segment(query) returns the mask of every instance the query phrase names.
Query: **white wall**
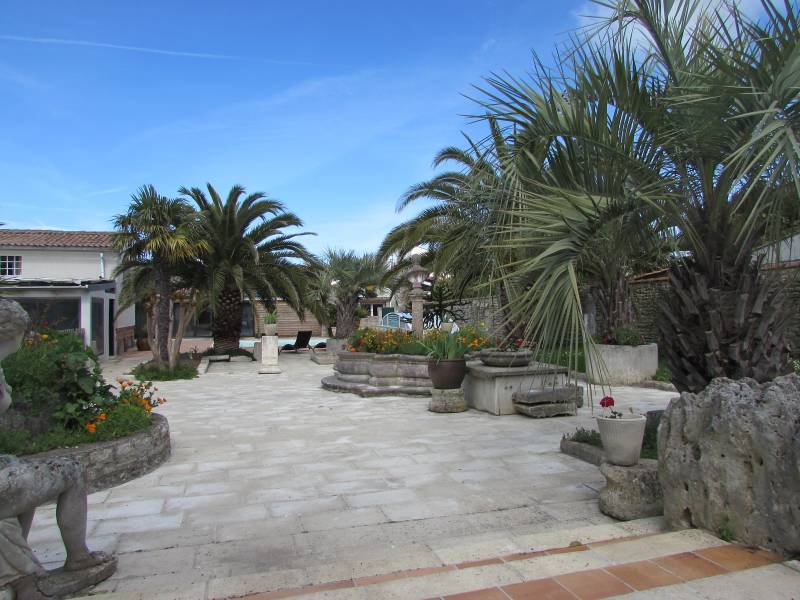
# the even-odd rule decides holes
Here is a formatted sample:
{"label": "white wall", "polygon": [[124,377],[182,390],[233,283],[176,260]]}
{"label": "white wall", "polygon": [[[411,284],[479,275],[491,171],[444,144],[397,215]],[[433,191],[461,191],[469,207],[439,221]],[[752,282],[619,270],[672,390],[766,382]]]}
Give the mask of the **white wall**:
{"label": "white wall", "polygon": [[[25,249],[10,247],[0,247],[0,255],[22,256],[22,268],[20,278],[25,279],[81,280],[106,278],[110,280],[114,269],[119,263],[118,255],[114,251],[88,250],[61,248],[45,248]],[[101,253],[103,257],[105,273],[101,269]]]}

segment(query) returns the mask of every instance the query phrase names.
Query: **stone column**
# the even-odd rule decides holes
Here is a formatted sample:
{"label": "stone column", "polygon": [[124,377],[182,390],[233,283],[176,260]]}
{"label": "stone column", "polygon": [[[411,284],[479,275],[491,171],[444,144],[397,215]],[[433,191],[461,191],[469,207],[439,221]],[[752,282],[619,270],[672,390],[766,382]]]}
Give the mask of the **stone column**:
{"label": "stone column", "polygon": [[278,346],[279,344],[277,335],[269,336],[265,335],[261,337],[261,365],[259,369],[259,374],[280,374],[281,370],[278,365]]}
{"label": "stone column", "polygon": [[419,338],[423,338],[423,321],[424,301],[425,293],[423,289],[419,288],[411,289],[410,295],[412,308],[412,330],[415,336]]}

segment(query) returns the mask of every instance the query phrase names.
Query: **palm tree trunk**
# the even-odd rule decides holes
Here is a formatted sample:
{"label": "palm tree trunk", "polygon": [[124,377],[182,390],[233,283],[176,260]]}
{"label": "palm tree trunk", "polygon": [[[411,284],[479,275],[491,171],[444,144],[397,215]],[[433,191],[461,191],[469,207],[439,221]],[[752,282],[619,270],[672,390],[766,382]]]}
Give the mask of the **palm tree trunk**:
{"label": "palm tree trunk", "polygon": [[243,302],[241,292],[234,288],[225,288],[220,294],[217,307],[214,314],[212,330],[214,348],[216,352],[221,354],[238,349],[241,333],[243,310]]}
{"label": "palm tree trunk", "polygon": [[748,377],[763,382],[790,371],[789,350],[783,334],[788,313],[784,306],[784,293],[776,281],[762,273],[759,264],[751,262],[749,251],[738,262],[721,257],[709,269],[693,261],[672,267],[669,274],[670,292],[660,305],[662,316],[659,323],[663,349],[672,372],[673,382],[679,391],[700,392],[717,376],[738,379]]}
{"label": "palm tree trunk", "polygon": [[358,297],[351,297],[344,299],[337,299],[336,307],[337,311],[336,326],[337,329],[336,334],[337,339],[347,339],[356,329],[356,311],[358,307]]}
{"label": "palm tree trunk", "polygon": [[161,362],[167,363],[169,359],[169,350],[170,328],[171,317],[170,312],[170,297],[171,293],[169,276],[161,269],[155,269],[154,273],[155,295],[155,313],[156,321],[155,326],[157,350]]}

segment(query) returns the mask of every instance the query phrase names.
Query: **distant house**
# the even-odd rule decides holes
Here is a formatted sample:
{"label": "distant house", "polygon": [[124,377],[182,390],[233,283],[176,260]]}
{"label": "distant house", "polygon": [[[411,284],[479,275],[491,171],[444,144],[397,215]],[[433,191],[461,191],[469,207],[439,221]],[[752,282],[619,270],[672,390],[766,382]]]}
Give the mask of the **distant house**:
{"label": "distant house", "polygon": [[115,280],[112,275],[120,260],[112,245],[112,233],[99,231],[69,231],[0,229],[0,295],[16,300],[28,311],[34,323],[47,325],[60,330],[75,330],[83,336],[85,343],[101,356],[112,356],[126,350],[134,345],[134,309],[130,308],[117,315],[117,291],[122,282],[120,277]]}

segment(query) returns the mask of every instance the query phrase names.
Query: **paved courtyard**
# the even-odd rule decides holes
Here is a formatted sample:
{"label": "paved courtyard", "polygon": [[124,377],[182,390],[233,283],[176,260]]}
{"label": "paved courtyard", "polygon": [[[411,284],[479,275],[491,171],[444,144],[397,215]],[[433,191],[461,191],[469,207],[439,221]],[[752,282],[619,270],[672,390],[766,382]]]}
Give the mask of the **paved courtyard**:
{"label": "paved courtyard", "polygon": [[[244,593],[264,573],[287,578],[287,582],[334,580],[474,559],[490,548],[498,553],[517,551],[525,535],[611,523],[597,508],[597,491],[604,483],[596,467],[559,453],[561,435],[594,424],[588,406],[577,417],[536,420],[514,415],[498,417],[475,411],[458,414],[428,413],[426,399],[393,397],[367,399],[321,390],[320,380],[332,367],[316,365],[304,355],[281,355],[282,375],[257,375],[255,363],[224,363],[196,380],[160,383],[160,391],[170,402],[159,409],[171,422],[172,458],[147,476],[90,496],[90,542],[93,548],[119,553],[118,573],[96,590],[121,592],[174,589],[174,597],[199,598],[210,580],[232,593]],[[52,506],[38,511],[30,541],[48,566],[64,560]],[[664,407],[674,393],[627,387],[613,390],[619,406],[645,410]],[[130,369],[136,360],[126,359],[105,365],[109,380]]]}

